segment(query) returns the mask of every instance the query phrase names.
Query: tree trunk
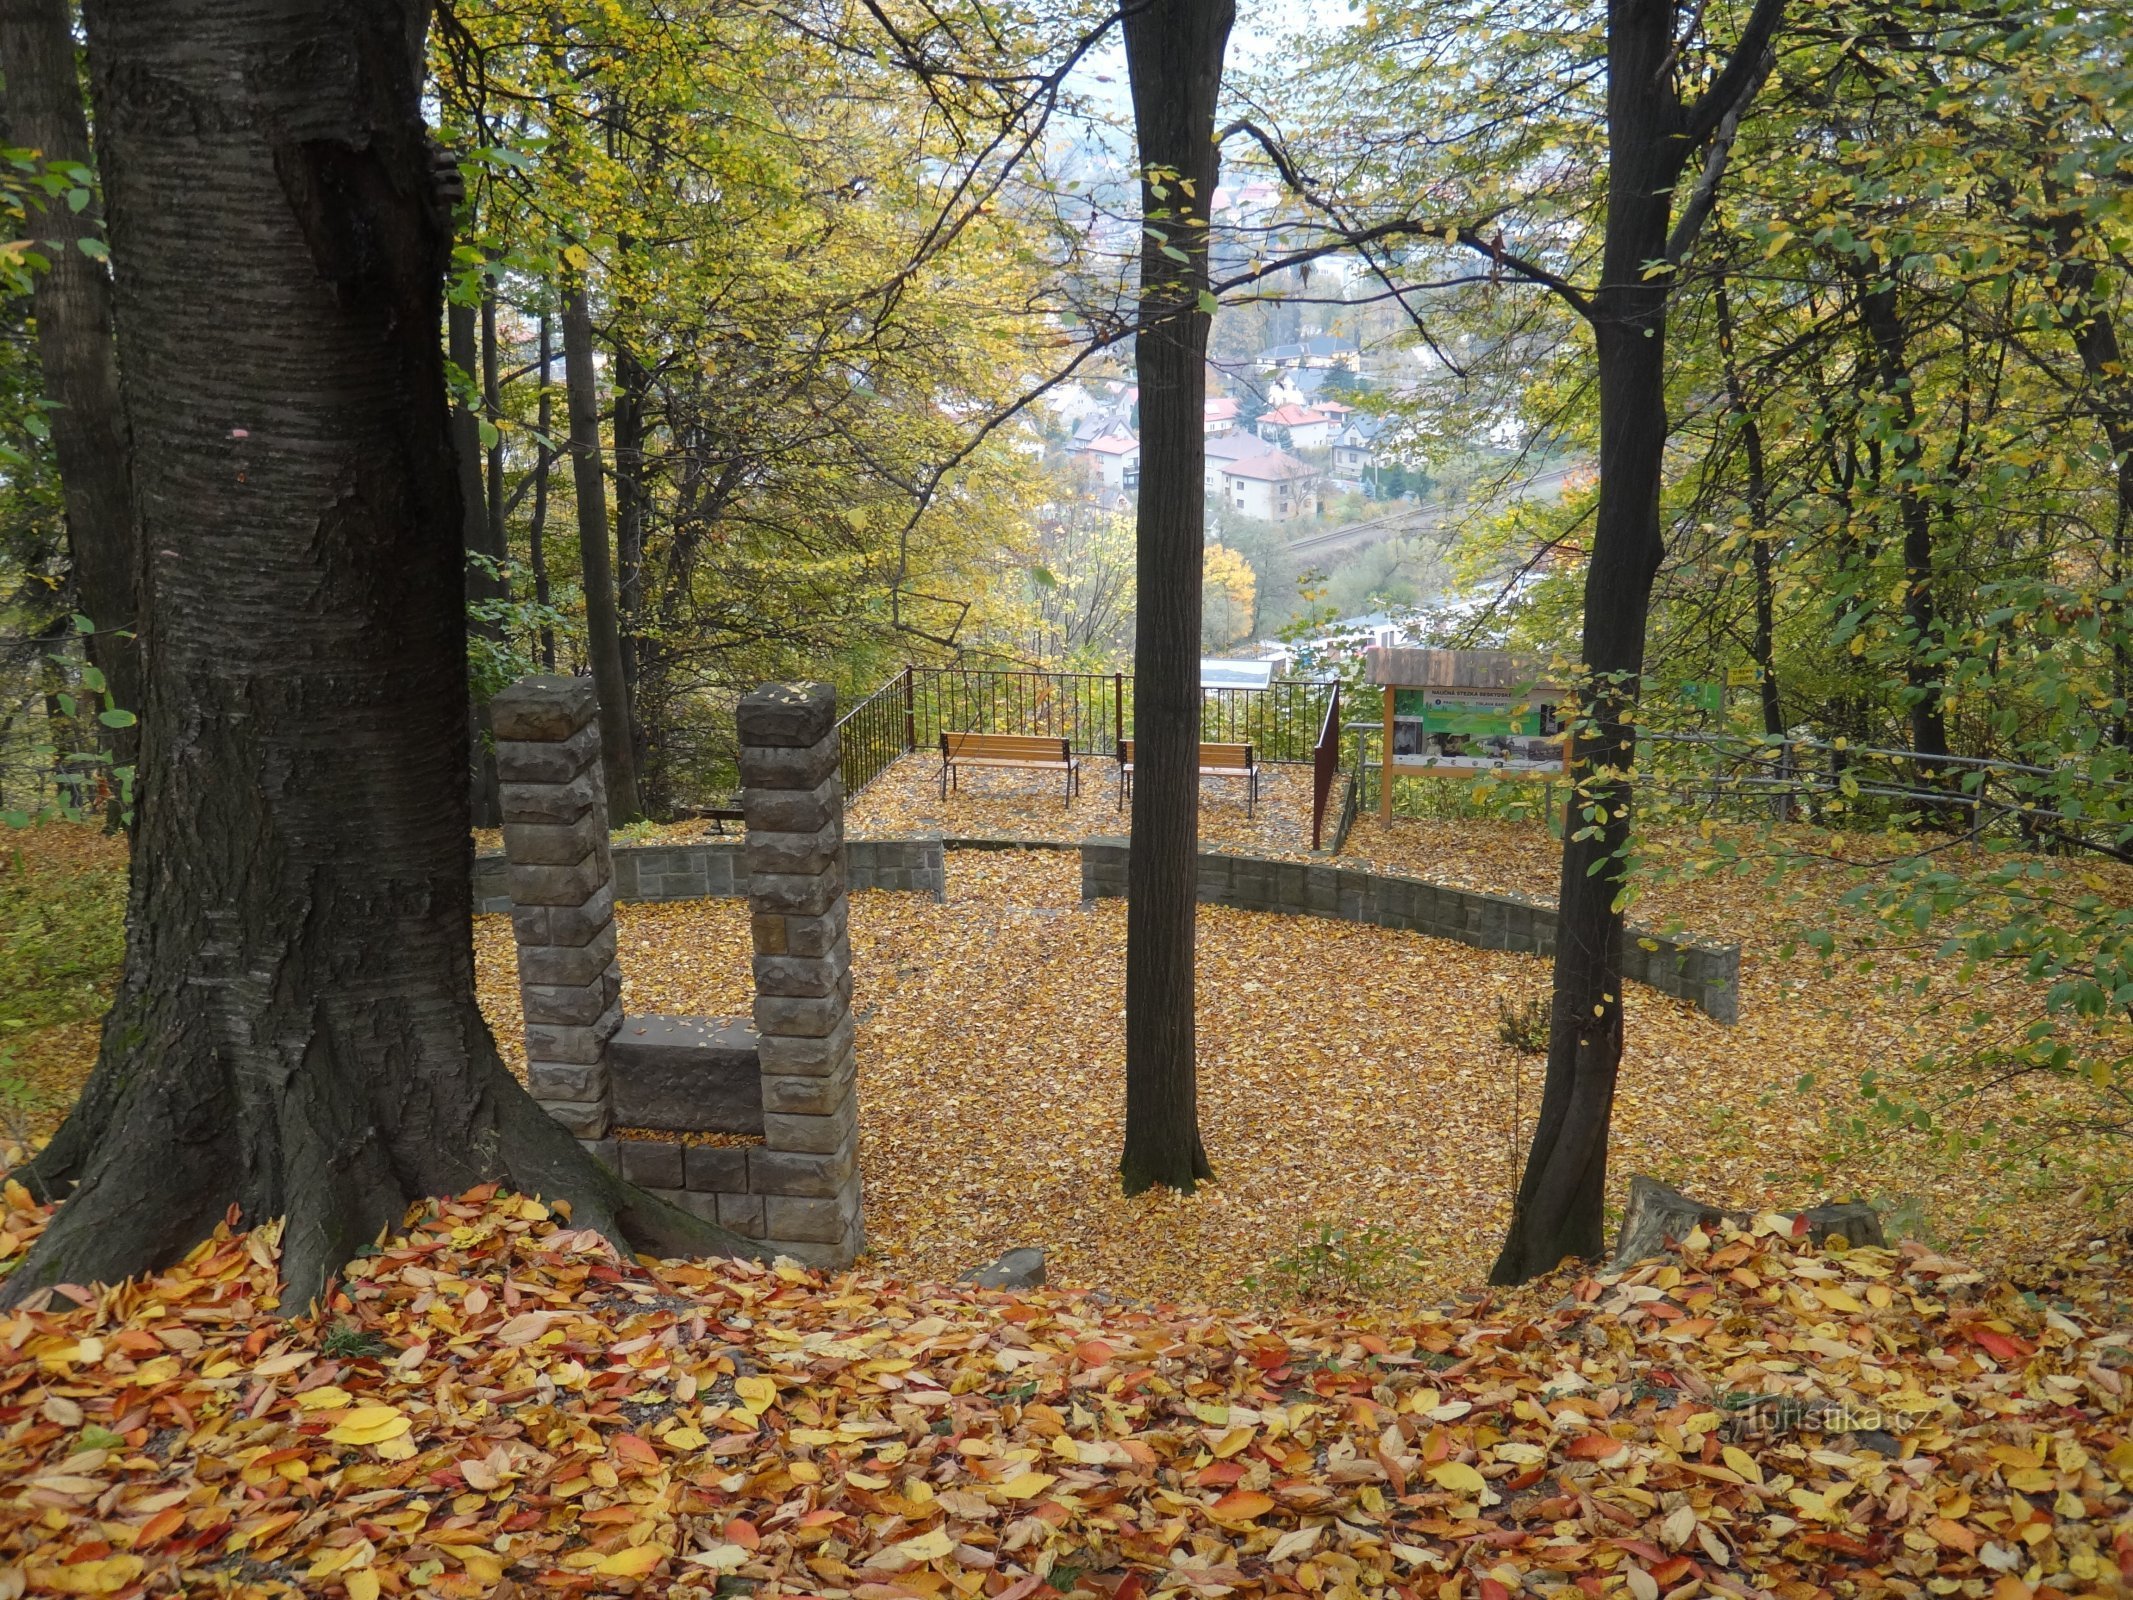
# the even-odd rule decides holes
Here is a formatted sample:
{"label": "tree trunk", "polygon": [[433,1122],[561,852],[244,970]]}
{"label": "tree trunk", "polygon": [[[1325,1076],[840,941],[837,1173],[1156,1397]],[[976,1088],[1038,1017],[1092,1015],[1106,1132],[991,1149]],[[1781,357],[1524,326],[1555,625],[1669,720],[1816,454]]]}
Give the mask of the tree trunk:
{"label": "tree trunk", "polygon": [[1642,670],[1649,599],[1663,551],[1659,512],[1662,459],[1668,430],[1665,387],[1666,281],[1645,270],[1666,254],[1672,192],[1689,153],[1667,71],[1676,9],[1670,0],[1612,0],[1609,27],[1609,181],[1601,282],[1591,298],[1599,382],[1600,484],[1584,603],[1582,703],[1572,751],[1573,801],[1584,821],[1567,831],[1560,884],[1549,1058],[1541,1106],[1507,1237],[1490,1281],[1512,1284],[1553,1269],[1566,1256],[1597,1256],[1603,1247],[1603,1201],[1612,1101],[1623,1046],[1622,947],[1635,733],[1632,721]]}
{"label": "tree trunk", "polygon": [[1754,616],[1750,651],[1758,671],[1761,714],[1766,737],[1781,740],[1785,732],[1774,660],[1774,592],[1769,480],[1758,416],[1747,397],[1745,382],[1737,362],[1736,331],[1723,275],[1714,284],[1714,309],[1729,406],[1737,418],[1748,476],[1746,498],[1750,521]]}
{"label": "tree trunk", "polygon": [[589,658],[601,712],[602,757],[612,819],[631,821],[642,815],[636,776],[627,685],[623,664],[609,533],[589,305],[582,280],[565,289],[562,310],[566,392],[580,539]]}
{"label": "tree trunk", "polygon": [[[1936,648],[1937,619],[1932,522],[1933,508],[1923,476],[1924,445],[1919,435],[1915,388],[1908,365],[1906,335],[1897,303],[1898,277],[1892,268],[1881,273],[1877,281],[1861,282],[1861,317],[1874,352],[1881,399],[1892,411],[1894,427],[1889,440],[1901,527],[1906,645],[1905,667],[1912,749],[1927,757],[1948,755],[1941,666],[1929,658]],[[1922,774],[1930,779],[1945,776],[1946,768],[1937,763],[1926,763]]]}
{"label": "tree trunk", "polygon": [[247,1225],[284,1216],[282,1306],[297,1312],[414,1201],[492,1180],[573,1204],[575,1221],[656,1249],[745,1248],[740,1241],[621,1183],[544,1114],[504,1070],[474,998],[466,773],[467,703],[462,506],[436,332],[449,233],[420,119],[421,0],[326,0],[247,8],[212,0],[89,0],[87,15],[112,224],[123,373],[135,434],[147,570],[142,777],[124,969],[95,1070],[68,1122],[24,1174],[37,1193],[70,1197],[0,1295],[10,1302],[52,1282],[110,1282],[175,1259],[235,1210]]}
{"label": "tree trunk", "polygon": [[[545,311],[540,316],[539,343],[539,369],[536,428],[541,440],[534,468],[535,476],[529,520],[529,557],[536,605],[544,616],[552,602],[544,545],[550,472],[555,455],[548,444],[553,422],[550,372],[552,359],[551,322]],[[553,626],[543,619],[539,627],[538,644],[544,671],[552,673],[557,669]]]}
{"label": "tree trunk", "polygon": [[659,776],[650,760],[644,693],[645,643],[641,635],[643,620],[644,551],[648,512],[645,455],[651,374],[618,337],[611,341],[615,364],[614,469],[617,499],[615,525],[618,619],[622,661],[631,714],[631,749],[639,780],[639,802],[654,809]]}
{"label": "tree trunk", "polygon": [[[78,213],[56,198],[27,224],[50,256],[50,270],[37,277],[33,294],[38,354],[63,498],[73,583],[79,608],[96,626],[87,643],[89,660],[102,671],[115,706],[137,713],[143,700],[136,629],[137,583],[128,429],[121,395],[109,273],[77,243],[100,235],[100,210],[93,202]],[[91,156],[68,0],[10,0],[0,8],[0,73],[5,77],[10,143],[42,151],[45,161],[90,164]],[[133,765],[137,755],[137,728],[99,729],[114,765]]]}
{"label": "tree trunk", "polygon": [[[489,538],[489,520],[484,497],[478,419],[463,397],[451,406],[451,426],[462,510],[461,538],[467,555],[467,594],[470,602],[485,603],[503,599],[504,589]],[[486,703],[478,697],[470,701],[469,778],[472,826],[491,829],[501,825],[499,783]],[[446,309],[449,357],[466,382],[478,381],[479,363],[475,307],[453,303]],[[469,633],[491,644],[501,642],[502,628],[497,621],[468,619]]]}
{"label": "tree trunk", "polygon": [[1142,175],[1143,241],[1136,357],[1142,452],[1137,518],[1138,601],[1135,628],[1135,778],[1128,880],[1126,1122],[1120,1175],[1127,1194],[1162,1184],[1187,1192],[1212,1175],[1197,1125],[1194,1009],[1201,599],[1203,553],[1205,358],[1211,319],[1198,298],[1208,285],[1206,217],[1218,170],[1214,120],[1234,0],[1154,0],[1125,18],[1124,32]]}
{"label": "tree trunk", "polygon": [[[501,430],[502,400],[496,294],[493,284],[485,287],[480,306],[481,372],[484,413],[495,434],[486,451],[486,487],[485,500],[487,516],[485,548],[499,564],[509,560],[506,505],[503,484],[505,449]],[[501,584],[508,595],[508,577]]]}

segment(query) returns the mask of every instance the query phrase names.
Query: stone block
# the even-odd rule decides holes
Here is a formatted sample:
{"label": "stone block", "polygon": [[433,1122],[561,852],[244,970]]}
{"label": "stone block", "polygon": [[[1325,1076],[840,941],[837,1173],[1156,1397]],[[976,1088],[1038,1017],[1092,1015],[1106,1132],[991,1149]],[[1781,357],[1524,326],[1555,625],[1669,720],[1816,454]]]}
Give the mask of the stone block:
{"label": "stone block", "polygon": [[530,742],[498,738],[496,746],[499,781],[517,784],[566,784],[599,762],[598,728],[591,724],[560,742]]}
{"label": "stone block", "polygon": [[774,747],[743,744],[737,759],[743,790],[743,811],[751,794],[763,790],[813,790],[839,772],[841,748],[838,736],[833,733],[805,747]]}
{"label": "stone block", "polygon": [[818,1116],[831,1114],[852,1095],[855,1072],[853,1057],[848,1053],[843,1064],[820,1076],[764,1072],[760,1079],[764,1113],[793,1113]]}
{"label": "stone block", "polygon": [[716,1198],[717,1221],[731,1231],[759,1239],[763,1232],[765,1207],[762,1197],[747,1194],[720,1192]]}
{"label": "stone block", "polygon": [[622,1010],[617,1000],[590,1026],[527,1023],[525,1034],[528,1060],[559,1063],[590,1064],[602,1062],[608,1042],[622,1025]]}
{"label": "stone block", "polygon": [[824,682],[765,682],[741,698],[736,707],[736,724],[741,746],[809,747],[829,735],[837,724],[835,687]]}
{"label": "stone block", "polygon": [[539,905],[513,904],[514,933],[520,945],[585,945],[612,925],[615,896],[613,884],[604,885],[592,898],[575,905]]}
{"label": "stone block", "polygon": [[597,1140],[605,1135],[610,1124],[607,1100],[573,1101],[543,1099],[537,1101],[547,1113],[580,1140]]}
{"label": "stone block", "polygon": [[652,1015],[627,1016],[607,1047],[616,1120],[623,1125],[664,1130],[757,1133],[763,1126],[755,1035],[739,1020]]}
{"label": "stone block", "polygon": [[604,814],[604,787],[597,763],[565,783],[502,783],[498,789],[503,823],[567,824],[598,811]]}
{"label": "stone block", "polygon": [[754,912],[813,917],[825,916],[845,893],[844,874],[834,861],[828,869],[816,874],[750,873],[749,897]]}
{"label": "stone block", "polygon": [[848,1014],[848,1004],[841,992],[821,997],[790,997],[759,994],[755,998],[753,1014],[757,1031],[765,1036],[824,1038],[831,1035]]}
{"label": "stone block", "polygon": [[788,1113],[764,1113],[763,1128],[766,1147],[772,1150],[801,1151],[818,1154],[832,1153],[850,1144],[856,1131],[856,1100],[847,1096],[836,1110],[824,1116]]}
{"label": "stone block", "polygon": [[627,1180],[640,1186],[679,1189],[684,1187],[684,1147],[676,1142],[625,1139],[620,1141],[621,1175]]}
{"label": "stone block", "polygon": [[809,1243],[843,1243],[859,1214],[859,1191],[856,1182],[836,1197],[765,1196],[765,1236],[773,1240]]}
{"label": "stone block", "polygon": [[617,1140],[611,1138],[581,1139],[577,1141],[588,1154],[611,1170],[616,1170],[618,1159]]}
{"label": "stone block", "polygon": [[845,943],[848,930],[848,905],[842,899],[821,915],[804,916],[760,911],[751,918],[751,931],[755,954],[765,956],[821,957]]}
{"label": "stone block", "polygon": [[506,854],[513,865],[573,865],[595,853],[605,834],[605,818],[598,813],[589,811],[570,823],[549,823],[505,822],[502,829]]}
{"label": "stone block", "polygon": [[1006,1252],[992,1263],[963,1274],[959,1281],[981,1288],[1011,1290],[1026,1290],[1042,1287],[1048,1282],[1045,1252],[1039,1247],[1020,1247]]}
{"label": "stone block", "polygon": [[833,1076],[851,1062],[856,1027],[855,1020],[847,1009],[830,1032],[820,1036],[791,1036],[765,1035],[757,1041],[761,1071],[766,1074],[813,1077]]}
{"label": "stone block", "polygon": [[841,775],[834,773],[811,788],[744,790],[740,799],[749,831],[810,833],[843,816],[844,795]]}
{"label": "stone block", "polygon": [[521,943],[518,950],[518,967],[520,982],[541,985],[582,985],[596,982],[616,959],[616,936],[613,924],[609,923],[602,932],[587,944],[579,946]]}
{"label": "stone block", "polygon": [[575,985],[520,984],[523,1011],[528,1024],[590,1026],[598,1022],[619,995],[619,972],[611,961],[592,982]]}
{"label": "stone block", "polygon": [[819,1153],[760,1148],[749,1153],[748,1187],[756,1194],[813,1197],[837,1197],[852,1182],[858,1170],[855,1144],[849,1142],[835,1151]]}
{"label": "stone block", "polygon": [[755,1152],[746,1147],[691,1145],[685,1149],[685,1187],[696,1192],[750,1193],[750,1161]]}
{"label": "stone block", "polygon": [[497,693],[489,703],[490,724],[497,739],[552,742],[564,740],[597,717],[597,698],[591,678],[554,675],[535,675],[518,680]]}
{"label": "stone block", "polygon": [[644,878],[638,853],[634,848],[626,846],[611,853],[611,892],[616,900],[627,902],[637,902],[645,899]]}
{"label": "stone block", "polygon": [[849,944],[842,943],[822,958],[790,955],[757,955],[752,964],[757,994],[786,997],[823,997],[839,992],[839,986],[850,970]]}
{"label": "stone block", "polygon": [[745,847],[746,861],[750,873],[807,875],[823,873],[835,862],[843,846],[843,824],[839,817],[810,832],[758,831],[751,820]]}
{"label": "stone block", "polygon": [[563,865],[512,863],[509,872],[509,890],[515,904],[574,907],[582,905],[603,889],[611,889],[611,867],[604,850],[589,854],[575,864]]}
{"label": "stone block", "polygon": [[671,1198],[671,1203],[704,1221],[716,1224],[718,1220],[717,1194],[682,1190],[674,1193]]}
{"label": "stone block", "polygon": [[762,1247],[776,1256],[789,1258],[803,1267],[825,1272],[840,1270],[849,1267],[865,1249],[865,1233],[860,1218],[854,1217],[842,1238],[834,1244],[763,1237]]}
{"label": "stone block", "polygon": [[529,1062],[527,1081],[529,1091],[535,1098],[584,1102],[606,1099],[609,1089],[609,1075],[604,1063],[555,1062],[534,1060]]}

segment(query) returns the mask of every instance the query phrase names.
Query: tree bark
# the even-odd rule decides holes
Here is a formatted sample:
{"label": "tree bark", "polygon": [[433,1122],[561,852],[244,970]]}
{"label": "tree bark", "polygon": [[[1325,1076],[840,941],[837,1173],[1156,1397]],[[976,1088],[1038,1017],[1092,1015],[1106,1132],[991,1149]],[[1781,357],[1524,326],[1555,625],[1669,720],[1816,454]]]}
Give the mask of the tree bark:
{"label": "tree bark", "polygon": [[[536,430],[540,437],[529,518],[529,558],[536,605],[544,616],[552,602],[544,544],[549,492],[549,476],[555,455],[548,444],[553,422],[550,376],[552,357],[551,321],[545,311],[540,316],[539,343],[539,367]],[[544,620],[539,627],[538,644],[544,671],[552,673],[557,669],[553,627]]]}
{"label": "tree bark", "polygon": [[[114,705],[138,714],[143,698],[136,638],[137,582],[129,434],[120,388],[110,275],[78,243],[101,235],[100,208],[93,202],[78,213],[57,198],[28,224],[50,258],[50,269],[37,277],[33,294],[39,360],[64,504],[71,571],[79,608],[96,626],[87,643],[88,659],[103,673]],[[10,143],[40,150],[46,162],[92,162],[68,0],[10,0],[0,11],[0,73],[5,77]],[[114,765],[132,766],[137,756],[137,728],[98,728]]]}
{"label": "tree bark", "polygon": [[618,620],[622,662],[631,713],[631,749],[639,780],[640,802],[652,810],[659,806],[660,776],[650,758],[644,682],[647,650],[641,633],[644,617],[644,558],[649,496],[644,470],[650,396],[650,373],[619,337],[610,340],[615,372],[615,401],[613,426],[616,509],[615,526]]}
{"label": "tree bark", "polygon": [[[1861,318],[1873,350],[1881,399],[1893,414],[1894,427],[1889,438],[1901,528],[1906,644],[1905,667],[1912,749],[1927,757],[1948,755],[1941,666],[1929,658],[1936,647],[1937,620],[1932,503],[1925,483],[1923,442],[1919,436],[1915,386],[1908,366],[1906,333],[1897,303],[1898,279],[1893,268],[1861,284]],[[1947,769],[1936,763],[1924,764],[1925,777],[1941,777]]]}
{"label": "tree bark", "polygon": [[602,756],[612,817],[618,821],[636,820],[642,814],[636,775],[627,684],[622,657],[615,582],[610,545],[589,305],[582,280],[565,289],[562,308],[566,393],[578,517],[589,657],[600,708]]}
{"label": "tree bark", "polygon": [[1769,480],[1758,414],[1749,401],[1737,357],[1736,330],[1723,275],[1714,286],[1714,311],[1729,407],[1737,418],[1747,472],[1746,498],[1750,521],[1754,617],[1750,652],[1758,671],[1760,708],[1766,737],[1781,740],[1785,732],[1774,657],[1774,589]]}
{"label": "tree bark", "polygon": [[1187,1192],[1212,1175],[1197,1124],[1194,1010],[1201,602],[1203,553],[1205,359],[1211,319],[1198,298],[1207,288],[1207,209],[1215,186],[1218,154],[1213,127],[1234,0],[1156,0],[1124,18],[1124,36],[1142,174],[1143,242],[1136,342],[1142,457],[1137,516],[1137,609],[1135,625],[1135,780],[1128,882],[1126,1124],[1120,1172],[1127,1194],[1160,1184]]}
{"label": "tree bark", "polygon": [[574,1220],[655,1249],[740,1249],[744,1243],[621,1183],[544,1114],[504,1070],[474,998],[466,768],[468,700],[462,510],[437,333],[450,218],[436,196],[420,112],[422,0],[326,0],[242,8],[216,0],[89,0],[87,17],[111,216],[122,364],[135,435],[145,550],[142,781],[123,973],[91,1079],[65,1125],[23,1175],[40,1195],[72,1194],[3,1290],[9,1302],[52,1282],[110,1282],[175,1259],[235,1209],[247,1225],[283,1216],[283,1308],[301,1312],[354,1252],[400,1222],[410,1202],[492,1180],[572,1204]]}
{"label": "tree bark", "polygon": [[1600,283],[1588,299],[1598,373],[1601,477],[1585,594],[1580,705],[1571,750],[1573,802],[1582,823],[1567,830],[1560,885],[1549,1056],[1541,1106],[1504,1246],[1491,1272],[1492,1283],[1516,1283],[1553,1269],[1565,1256],[1597,1256],[1603,1247],[1603,1203],[1612,1103],[1623,1047],[1622,952],[1635,741],[1634,712],[1640,686],[1651,588],[1663,554],[1659,501],[1667,421],[1664,323],[1670,280],[1649,270],[1666,257],[1675,191],[1696,142],[1671,77],[1677,9],[1674,0],[1610,0],[1608,27],[1608,189]]}
{"label": "tree bark", "polygon": [[[470,602],[495,602],[505,595],[496,553],[491,547],[483,483],[478,418],[463,396],[451,408],[452,439],[457,460],[462,522],[461,536],[467,556],[467,592]],[[499,784],[486,704],[477,698],[470,703],[469,779],[472,825],[490,829],[502,825]],[[446,310],[449,357],[466,382],[479,382],[479,354],[475,307],[453,303]],[[470,633],[494,644],[502,639],[502,628],[495,620],[470,621]]]}

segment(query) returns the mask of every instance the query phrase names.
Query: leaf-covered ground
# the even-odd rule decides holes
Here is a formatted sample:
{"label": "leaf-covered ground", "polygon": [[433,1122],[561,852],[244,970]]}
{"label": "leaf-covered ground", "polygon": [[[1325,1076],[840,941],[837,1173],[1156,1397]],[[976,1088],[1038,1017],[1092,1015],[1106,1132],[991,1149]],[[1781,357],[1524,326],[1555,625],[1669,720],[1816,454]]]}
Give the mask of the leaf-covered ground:
{"label": "leaf-covered ground", "polygon": [[[1237,1318],[1068,1290],[1026,1296],[715,1262],[632,1263],[532,1201],[485,1193],[425,1208],[350,1270],[326,1317],[275,1319],[273,1230],[214,1238],[168,1272],[105,1292],[53,1291],[0,1320],[0,1594],[521,1597],[538,1595],[825,1596],[839,1600],[1121,1600],[1598,1597],[1953,1595],[2008,1600],[2115,1594],[2133,1564],[2133,1441],[2127,1437],[2128,1279],[2108,1258],[2070,1260],[2000,1282],[1923,1249],[1807,1252],[1776,1217],[1621,1274],[1565,1275],[1498,1299],[1369,1322]],[[10,1185],[0,1258],[16,1259],[46,1220]]]}

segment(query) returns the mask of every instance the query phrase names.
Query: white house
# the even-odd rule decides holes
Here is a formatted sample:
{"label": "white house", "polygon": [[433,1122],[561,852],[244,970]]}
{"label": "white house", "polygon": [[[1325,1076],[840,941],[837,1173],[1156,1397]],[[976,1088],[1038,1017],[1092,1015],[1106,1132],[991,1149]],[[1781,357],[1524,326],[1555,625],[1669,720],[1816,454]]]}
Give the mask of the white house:
{"label": "white house", "polygon": [[1332,470],[1336,477],[1360,480],[1377,464],[1376,441],[1381,425],[1378,419],[1360,414],[1347,416],[1332,440]]}
{"label": "white house", "polygon": [[1220,494],[1224,504],[1242,515],[1257,520],[1281,522],[1316,514],[1318,507],[1318,475],[1313,467],[1282,451],[1278,450],[1226,463],[1220,470]]}
{"label": "white house", "polygon": [[1221,472],[1229,464],[1252,457],[1273,453],[1276,447],[1250,431],[1238,431],[1205,440],[1204,486],[1207,493],[1218,494],[1222,492]]}
{"label": "white house", "polygon": [[1285,405],[1263,413],[1257,425],[1262,438],[1296,449],[1312,449],[1324,447],[1331,439],[1334,429],[1334,420],[1323,412],[1311,407]]}
{"label": "white house", "polygon": [[1239,401],[1230,397],[1217,397],[1206,400],[1203,406],[1205,435],[1210,438],[1221,437],[1237,430],[1240,411]]}
{"label": "white house", "polygon": [[1114,489],[1137,489],[1140,461],[1140,442],[1128,434],[1109,433],[1085,443],[1078,453],[1091,463],[1104,487]]}

